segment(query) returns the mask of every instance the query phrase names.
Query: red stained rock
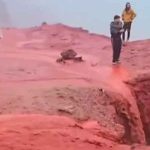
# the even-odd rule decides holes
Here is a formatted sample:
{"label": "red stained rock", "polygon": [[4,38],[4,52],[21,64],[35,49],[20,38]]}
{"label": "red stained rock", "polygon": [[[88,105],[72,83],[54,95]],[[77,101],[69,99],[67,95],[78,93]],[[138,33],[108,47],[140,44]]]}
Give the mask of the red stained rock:
{"label": "red stained rock", "polygon": [[[122,50],[121,64],[113,67],[111,63],[112,56],[112,52],[110,39],[104,36],[92,34],[80,28],[74,28],[59,24],[53,25],[44,24],[43,26],[26,29],[3,29],[4,37],[0,42],[0,111],[1,115],[0,120],[0,149],[5,150],[68,150],[75,150],[79,149],[92,150],[140,150],[148,150],[150,148],[143,145],[149,142],[149,137],[146,132],[149,134],[150,113],[149,104],[149,83],[146,76],[139,80],[134,80],[136,76],[141,76],[148,73],[150,69],[150,53],[149,55],[150,40],[131,42]],[[73,49],[86,60],[82,63],[75,63],[69,60],[64,64],[59,64],[55,62],[59,54],[65,49]],[[130,85],[126,83],[130,80]]]}

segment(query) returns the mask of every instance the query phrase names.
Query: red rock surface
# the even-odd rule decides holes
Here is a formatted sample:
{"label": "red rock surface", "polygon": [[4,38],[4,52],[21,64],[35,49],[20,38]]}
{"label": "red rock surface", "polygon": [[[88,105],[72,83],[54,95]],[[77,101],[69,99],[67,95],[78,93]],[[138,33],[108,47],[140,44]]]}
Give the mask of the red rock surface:
{"label": "red rock surface", "polygon": [[[4,37],[0,42],[0,111],[1,115],[0,120],[1,124],[0,133],[0,148],[3,150],[58,150],[69,150],[84,149],[88,150],[105,149],[119,150],[140,149],[146,150],[150,147],[136,145],[130,146],[132,144],[145,144],[148,139],[145,136],[143,118],[141,118],[141,111],[138,104],[133,88],[129,87],[124,81],[131,80],[142,74],[148,74],[150,67],[149,40],[133,42],[129,43],[128,46],[124,47],[122,53],[122,64],[117,66],[112,66],[111,61],[112,52],[111,48],[110,39],[104,36],[89,33],[84,29],[68,27],[60,24],[55,25],[44,25],[40,27],[35,27],[28,29],[3,29]],[[56,61],[62,51],[69,49],[74,49],[85,61],[81,63],[76,63],[68,60],[66,64],[58,64]],[[145,86],[147,90],[149,92],[148,88]]]}

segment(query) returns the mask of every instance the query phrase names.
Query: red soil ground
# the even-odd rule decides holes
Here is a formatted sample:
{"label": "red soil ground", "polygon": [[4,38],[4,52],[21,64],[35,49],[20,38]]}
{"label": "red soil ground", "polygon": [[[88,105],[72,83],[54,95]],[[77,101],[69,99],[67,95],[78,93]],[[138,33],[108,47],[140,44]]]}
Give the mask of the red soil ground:
{"label": "red soil ground", "polygon": [[[150,68],[150,40],[132,42],[123,48],[122,55],[121,64],[116,66],[112,66],[111,61],[112,53],[110,39],[104,36],[89,33],[85,30],[78,28],[73,28],[58,24],[56,25],[45,25],[28,29],[3,29],[4,37],[0,42],[0,111],[1,115],[0,120],[0,149],[5,150],[74,150],[80,149],[91,150],[99,149],[104,150],[128,150],[132,149],[139,150],[146,150],[150,149],[149,147],[144,146],[148,140],[148,138],[143,129],[145,126],[145,121],[141,115],[136,97],[133,93],[135,89],[127,84],[127,81],[136,78],[142,74],[149,74]],[[81,63],[76,63],[68,60],[66,64],[57,64],[56,60],[61,52],[68,49],[74,49],[78,54],[82,56],[85,61]],[[150,88],[147,85],[147,94]],[[150,117],[146,123],[150,123]]]}

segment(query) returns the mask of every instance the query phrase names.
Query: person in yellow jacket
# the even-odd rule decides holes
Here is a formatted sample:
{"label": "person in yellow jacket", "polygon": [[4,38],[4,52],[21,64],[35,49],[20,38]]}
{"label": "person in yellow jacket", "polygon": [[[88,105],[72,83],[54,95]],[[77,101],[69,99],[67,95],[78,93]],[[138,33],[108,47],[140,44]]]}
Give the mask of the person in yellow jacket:
{"label": "person in yellow jacket", "polygon": [[131,5],[128,1],[128,3],[126,3],[126,6],[122,14],[122,19],[124,23],[123,28],[124,28],[123,39],[124,44],[125,42],[125,34],[127,30],[127,41],[129,41],[130,37],[131,26],[133,21],[136,16],[136,14],[132,8],[131,9]]}

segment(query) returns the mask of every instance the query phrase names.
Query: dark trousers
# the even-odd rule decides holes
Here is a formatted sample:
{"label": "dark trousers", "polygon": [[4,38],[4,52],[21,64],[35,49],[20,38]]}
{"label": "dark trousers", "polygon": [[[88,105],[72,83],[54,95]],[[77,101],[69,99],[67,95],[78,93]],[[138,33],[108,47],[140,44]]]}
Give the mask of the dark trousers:
{"label": "dark trousers", "polygon": [[116,37],[113,37],[111,38],[113,51],[113,62],[119,61],[121,51],[122,45],[122,41],[120,36]]}
{"label": "dark trousers", "polygon": [[130,34],[132,22],[128,22],[126,23],[125,21],[123,28],[124,29],[123,36],[123,41],[125,41],[125,34],[127,30],[127,40],[131,39],[130,38]]}

